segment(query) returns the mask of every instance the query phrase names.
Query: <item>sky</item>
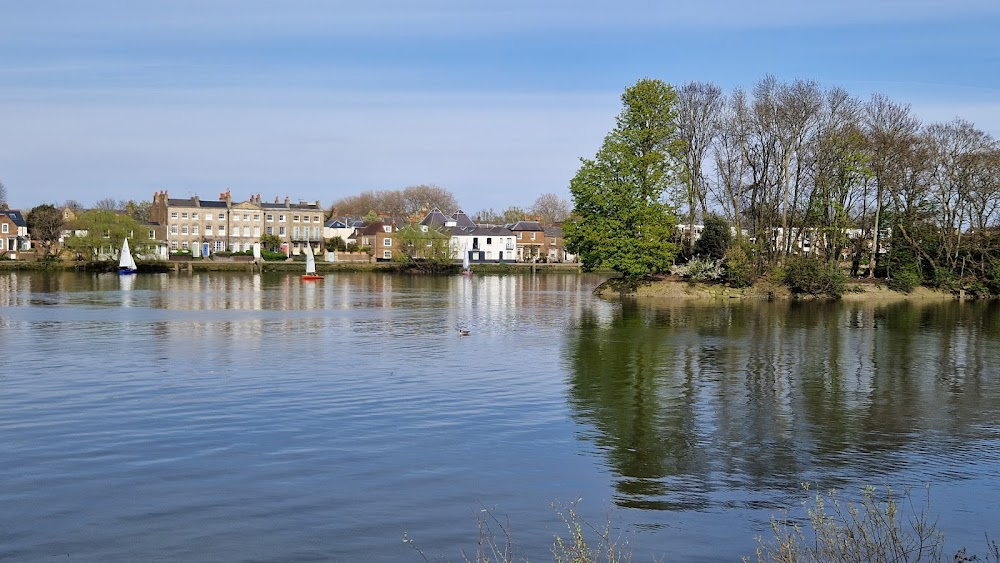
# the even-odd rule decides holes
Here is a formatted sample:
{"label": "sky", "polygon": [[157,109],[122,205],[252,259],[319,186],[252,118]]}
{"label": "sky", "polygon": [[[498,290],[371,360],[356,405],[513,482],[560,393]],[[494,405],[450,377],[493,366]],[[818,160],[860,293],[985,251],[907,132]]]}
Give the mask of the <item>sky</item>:
{"label": "sky", "polygon": [[544,192],[569,198],[568,184],[584,157],[592,157],[613,125],[624,89],[643,78],[656,78],[677,86],[693,81],[717,83],[726,93],[751,87],[769,74],[783,81],[814,80],[823,88],[840,87],[864,100],[876,92],[908,105],[925,124],[962,118],[1000,139],[1000,3],[995,0],[839,0],[835,2],[710,0],[691,2],[640,0],[369,0],[362,2],[331,0],[0,0],[0,176],[14,209],[74,199],[88,207],[102,198],[149,200],[160,189],[175,197],[215,198],[228,189],[239,202],[256,195],[329,203],[368,190],[393,190],[430,183],[450,190],[466,212],[529,206]]}

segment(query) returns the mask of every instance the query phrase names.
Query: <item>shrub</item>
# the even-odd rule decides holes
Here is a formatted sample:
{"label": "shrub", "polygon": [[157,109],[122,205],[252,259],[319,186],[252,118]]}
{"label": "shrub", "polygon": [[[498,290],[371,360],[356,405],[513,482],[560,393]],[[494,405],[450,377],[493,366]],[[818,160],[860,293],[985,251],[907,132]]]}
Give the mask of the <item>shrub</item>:
{"label": "shrub", "polygon": [[731,236],[730,226],[723,218],[717,215],[711,214],[705,217],[704,222],[704,228],[699,238],[694,245],[694,251],[696,255],[704,256],[713,259],[721,259],[725,257],[728,248],[730,244]]}
{"label": "shrub", "polygon": [[[853,503],[841,501],[834,492],[815,496],[811,503],[804,505],[811,528],[811,534],[806,534],[798,523],[772,519],[771,525],[774,536],[772,541],[759,540],[756,554],[758,562],[831,561],[942,561],[943,535],[931,519],[927,505],[916,507],[909,491],[905,491],[899,500],[892,488],[886,488],[880,499],[874,487],[865,487],[861,501]],[[909,508],[901,512],[900,500],[904,500],[902,508]]]}
{"label": "shrub", "polygon": [[785,266],[784,282],[795,294],[824,295],[838,297],[845,292],[847,277],[835,262],[825,262],[818,258],[803,256],[788,257]]}
{"label": "shrub", "polygon": [[694,257],[685,264],[676,265],[671,268],[671,273],[691,281],[706,282],[720,281],[724,276],[724,271],[721,260],[706,258]]}
{"label": "shrub", "polygon": [[919,273],[911,269],[904,269],[894,273],[892,277],[887,280],[887,285],[890,289],[904,293],[909,293],[921,284],[921,277]]}
{"label": "shrub", "polygon": [[757,280],[757,272],[750,255],[742,245],[735,245],[728,249],[725,256],[726,276],[726,281],[731,287],[738,288],[749,287]]}

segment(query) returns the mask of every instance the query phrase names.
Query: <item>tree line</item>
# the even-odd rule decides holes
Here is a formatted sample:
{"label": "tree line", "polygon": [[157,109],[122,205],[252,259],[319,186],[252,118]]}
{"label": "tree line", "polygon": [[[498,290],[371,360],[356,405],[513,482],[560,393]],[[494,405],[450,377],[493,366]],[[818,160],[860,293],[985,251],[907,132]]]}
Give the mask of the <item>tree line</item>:
{"label": "tree line", "polygon": [[[878,93],[864,101],[837,87],[825,89],[808,79],[783,82],[768,75],[748,90],[738,88],[726,96],[715,84],[694,82],[676,88],[659,80],[643,79],[626,90],[617,123],[594,159],[584,159],[570,186],[576,208],[568,243],[589,267],[610,267],[633,279],[667,271],[671,265],[694,255],[693,228],[715,213],[722,217],[735,234],[727,250],[743,269],[757,276],[800,259],[808,247],[810,259],[831,267],[844,265],[852,274],[885,277],[910,287],[918,283],[945,288],[1000,292],[1000,239],[996,232],[1000,194],[1000,147],[992,136],[964,120],[923,124],[909,107]],[[675,234],[667,241],[649,239],[665,228]],[[655,257],[640,257],[645,246]],[[626,241],[601,240],[625,237]]]}
{"label": "tree line", "polygon": [[[416,185],[397,190],[370,190],[335,200],[328,209],[332,218],[350,217],[359,218],[406,218],[419,219],[435,208],[447,214],[461,209],[453,193],[446,189],[435,185]],[[523,220],[538,220],[544,225],[551,225],[562,221],[569,215],[571,208],[569,201],[550,192],[539,196],[531,207],[525,208],[513,205],[499,211],[487,207],[467,215],[479,224],[508,224]]]}

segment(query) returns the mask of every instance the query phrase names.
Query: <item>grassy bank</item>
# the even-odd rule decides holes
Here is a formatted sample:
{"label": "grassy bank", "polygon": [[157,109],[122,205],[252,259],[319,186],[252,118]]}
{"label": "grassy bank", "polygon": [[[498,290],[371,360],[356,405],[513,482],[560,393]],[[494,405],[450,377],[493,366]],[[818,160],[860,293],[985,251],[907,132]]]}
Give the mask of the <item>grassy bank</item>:
{"label": "grassy bank", "polygon": [[794,294],[788,287],[780,283],[765,279],[745,288],[733,288],[721,283],[690,282],[676,277],[667,277],[633,284],[622,283],[618,278],[610,279],[595,290],[598,295],[611,298],[624,296],[662,300],[709,301],[740,300],[840,299],[846,301],[877,301],[881,302],[947,300],[956,300],[959,296],[947,291],[919,287],[907,293],[896,291],[877,280],[856,280],[848,282],[843,293],[835,297]]}

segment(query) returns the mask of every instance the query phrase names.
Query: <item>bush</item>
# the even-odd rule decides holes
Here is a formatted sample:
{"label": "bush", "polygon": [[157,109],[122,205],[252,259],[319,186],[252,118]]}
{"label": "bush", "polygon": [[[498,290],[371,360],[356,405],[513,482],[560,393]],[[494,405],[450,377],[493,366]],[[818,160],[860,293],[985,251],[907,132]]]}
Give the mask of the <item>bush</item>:
{"label": "bush", "polygon": [[772,519],[773,541],[767,542],[760,540],[756,553],[758,562],[838,561],[942,561],[943,536],[930,516],[926,506],[917,509],[908,490],[903,492],[903,507],[911,510],[902,512],[899,500],[892,489],[886,488],[881,499],[873,486],[863,489],[862,499],[856,503],[844,503],[832,492],[815,496],[810,505],[805,505],[812,533],[807,535],[799,524]]}
{"label": "bush", "polygon": [[904,293],[909,293],[921,284],[921,277],[919,273],[910,269],[904,269],[894,273],[892,277],[887,280],[887,285],[890,289]]}
{"label": "bush", "polygon": [[706,216],[704,220],[704,228],[699,238],[694,245],[694,251],[696,255],[704,256],[713,259],[721,259],[725,257],[731,238],[731,232],[730,227],[726,221],[722,217],[712,214]]}
{"label": "bush", "polygon": [[671,273],[691,281],[704,282],[712,282],[721,280],[724,276],[724,271],[721,260],[716,260],[709,258],[701,258],[697,257],[688,261],[686,264],[676,265],[671,268]]}
{"label": "bush", "polygon": [[847,277],[837,264],[832,262],[825,262],[818,258],[803,256],[794,256],[788,258],[785,265],[784,282],[795,294],[822,295],[837,297],[842,295],[846,289]]}
{"label": "bush", "polygon": [[726,275],[726,281],[731,287],[738,288],[750,287],[757,280],[757,272],[750,255],[743,246],[737,245],[729,248],[726,253],[725,257]]}

